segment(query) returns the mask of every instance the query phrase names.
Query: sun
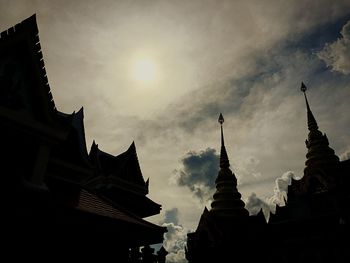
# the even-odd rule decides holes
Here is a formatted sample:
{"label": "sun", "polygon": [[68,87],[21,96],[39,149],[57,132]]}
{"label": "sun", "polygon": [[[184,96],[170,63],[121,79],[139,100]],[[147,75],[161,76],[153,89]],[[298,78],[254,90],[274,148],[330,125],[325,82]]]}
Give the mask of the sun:
{"label": "sun", "polygon": [[151,59],[147,58],[139,58],[134,61],[132,68],[132,77],[136,80],[143,83],[148,83],[154,81],[156,78],[156,66],[154,62]]}

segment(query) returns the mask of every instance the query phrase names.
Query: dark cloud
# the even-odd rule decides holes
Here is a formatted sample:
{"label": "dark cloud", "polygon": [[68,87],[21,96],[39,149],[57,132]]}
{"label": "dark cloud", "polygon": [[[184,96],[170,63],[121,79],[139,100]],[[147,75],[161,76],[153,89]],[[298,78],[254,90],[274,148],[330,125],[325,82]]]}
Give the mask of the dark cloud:
{"label": "dark cloud", "polygon": [[[285,99],[296,95],[301,81],[306,81],[314,87],[322,86],[328,83],[336,88],[338,83],[333,83],[330,75],[325,72],[324,65],[311,50],[305,48],[301,42],[291,45],[287,39],[284,44],[280,43],[271,46],[262,53],[258,52],[252,54],[243,62],[249,65],[247,70],[238,76],[232,76],[220,81],[215,81],[192,91],[176,103],[168,107],[169,112],[173,112],[170,124],[182,129],[189,133],[200,130],[209,125],[207,122],[217,118],[218,112],[224,112],[225,116],[229,116],[233,121],[236,126],[245,127],[252,125],[251,120],[260,113],[264,113],[275,110],[285,103]],[[350,54],[350,47],[346,47],[347,53],[339,54],[339,59],[344,63],[348,63]],[[318,30],[323,31],[327,29],[327,24],[323,26],[319,26]],[[345,37],[340,40],[345,45]],[[345,36],[345,26],[342,31]],[[312,42],[318,42],[320,39],[316,39]],[[328,27],[329,31],[334,27]],[[307,40],[303,39],[300,41],[304,42]],[[346,44],[349,45],[348,39]]]}
{"label": "dark cloud", "polygon": [[195,196],[202,202],[208,201],[211,197],[215,188],[215,180],[217,176],[219,165],[219,156],[216,152],[216,150],[211,148],[207,148],[206,150],[198,152],[192,151],[187,154],[181,161],[183,167],[179,170],[176,170],[173,178],[179,186],[183,186],[188,187]]}
{"label": "dark cloud", "polygon": [[324,48],[325,44],[333,41],[341,36],[340,32],[344,25],[350,19],[350,13],[341,16],[337,19],[329,22],[330,23],[316,25],[316,26],[304,34],[299,35],[293,38],[288,38],[285,44],[287,49],[294,48],[301,49],[305,51],[309,51],[318,52]]}
{"label": "dark cloud", "polygon": [[178,213],[179,213],[178,208],[172,208],[174,209],[166,210],[165,213],[163,222],[165,223],[169,223],[171,222],[177,225],[179,224]]}
{"label": "dark cloud", "polygon": [[188,95],[182,99],[179,103],[175,103],[169,107],[170,111],[175,110],[176,113],[177,125],[186,131],[192,133],[194,130],[207,124],[208,119],[215,119],[218,117],[218,113],[223,112],[226,114],[239,114],[242,106],[254,85],[252,76],[247,77],[247,78],[233,79],[223,82],[216,82],[193,91]]}
{"label": "dark cloud", "polygon": [[344,26],[341,31],[342,37],[338,38],[335,42],[331,43],[325,45],[324,49],[319,52],[318,57],[324,61],[332,70],[345,74],[350,74],[350,20]]}

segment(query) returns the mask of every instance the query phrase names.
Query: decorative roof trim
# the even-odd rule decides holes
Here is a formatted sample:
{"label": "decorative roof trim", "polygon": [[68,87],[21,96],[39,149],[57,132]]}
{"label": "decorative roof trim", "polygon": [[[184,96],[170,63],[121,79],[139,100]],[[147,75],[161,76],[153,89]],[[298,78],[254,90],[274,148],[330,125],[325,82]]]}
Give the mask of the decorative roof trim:
{"label": "decorative roof trim", "polygon": [[19,37],[19,39],[14,41],[23,41],[22,37],[27,40],[27,44],[31,46],[34,52],[33,56],[40,72],[40,76],[39,79],[40,83],[46,92],[47,96],[47,101],[49,109],[52,113],[56,113],[57,111],[51,91],[47,76],[46,70],[39,38],[39,32],[36,20],[36,13],[28,18],[19,23],[12,27],[0,33],[0,45],[6,41]]}

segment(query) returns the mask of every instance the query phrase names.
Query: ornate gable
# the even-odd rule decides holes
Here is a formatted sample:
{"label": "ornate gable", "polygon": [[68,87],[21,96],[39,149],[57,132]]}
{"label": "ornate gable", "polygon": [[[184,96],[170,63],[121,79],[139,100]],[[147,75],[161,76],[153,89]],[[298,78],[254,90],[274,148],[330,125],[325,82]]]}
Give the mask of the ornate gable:
{"label": "ornate gable", "polygon": [[39,38],[35,14],[20,23],[4,31],[0,35],[0,106],[15,111],[21,111],[25,110],[26,114],[41,122],[52,123],[56,113],[56,109],[48,81]]}

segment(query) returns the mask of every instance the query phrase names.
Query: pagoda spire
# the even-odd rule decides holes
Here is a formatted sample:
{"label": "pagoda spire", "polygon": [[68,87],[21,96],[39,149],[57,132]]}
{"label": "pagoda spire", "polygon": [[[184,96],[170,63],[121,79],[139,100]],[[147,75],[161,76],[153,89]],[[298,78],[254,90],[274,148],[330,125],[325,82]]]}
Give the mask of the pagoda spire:
{"label": "pagoda spire", "polygon": [[306,103],[307,113],[307,123],[309,132],[307,141],[305,141],[308,152],[306,155],[307,159],[305,163],[306,167],[304,171],[304,174],[308,173],[315,168],[318,168],[338,163],[340,159],[335,154],[333,149],[329,147],[329,142],[327,136],[320,131],[315,118],[310,108],[309,103],[307,99],[306,92],[307,88],[303,82],[301,84],[301,90],[304,94],[305,99]]}
{"label": "pagoda spire", "polygon": [[228,157],[225,146],[224,142],[223,127],[224,119],[222,113],[220,113],[218,121],[220,123],[221,131],[221,144],[220,161],[220,168],[229,168],[230,166],[229,160]]}
{"label": "pagoda spire", "polygon": [[218,216],[225,217],[230,217],[239,218],[244,217],[249,215],[248,211],[244,208],[245,204],[241,199],[241,195],[237,189],[237,180],[234,174],[230,169],[230,165],[224,142],[223,127],[224,118],[220,112],[220,114],[218,121],[221,127],[221,141],[220,164],[220,169],[217,177],[215,182],[216,186],[216,191],[213,196],[213,201],[211,204],[211,212]]}
{"label": "pagoda spire", "polygon": [[301,90],[304,94],[305,102],[306,102],[307,112],[307,122],[309,131],[316,130],[318,130],[318,126],[313,114],[311,110],[307,99],[306,92],[307,88],[303,82],[301,84]]}

